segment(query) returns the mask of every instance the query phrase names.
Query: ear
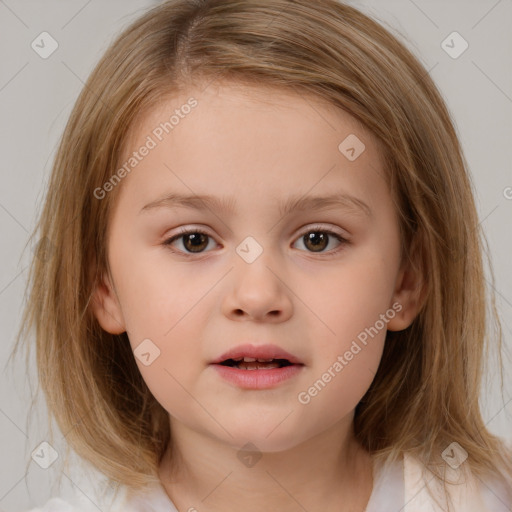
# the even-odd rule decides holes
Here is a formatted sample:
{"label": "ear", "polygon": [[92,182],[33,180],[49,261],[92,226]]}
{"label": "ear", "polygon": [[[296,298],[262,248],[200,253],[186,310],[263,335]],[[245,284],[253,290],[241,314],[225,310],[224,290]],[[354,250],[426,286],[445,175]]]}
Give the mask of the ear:
{"label": "ear", "polygon": [[415,268],[408,262],[404,262],[401,267],[398,273],[396,283],[395,290],[391,304],[396,313],[394,317],[388,321],[387,329],[391,331],[400,331],[405,329],[411,325],[424,303],[426,296],[426,285],[419,269]]}
{"label": "ear", "polygon": [[91,307],[94,314],[99,323],[104,330],[112,334],[120,334],[126,331],[125,323],[119,301],[111,280],[110,276],[105,276],[100,279],[93,292],[92,296]]}

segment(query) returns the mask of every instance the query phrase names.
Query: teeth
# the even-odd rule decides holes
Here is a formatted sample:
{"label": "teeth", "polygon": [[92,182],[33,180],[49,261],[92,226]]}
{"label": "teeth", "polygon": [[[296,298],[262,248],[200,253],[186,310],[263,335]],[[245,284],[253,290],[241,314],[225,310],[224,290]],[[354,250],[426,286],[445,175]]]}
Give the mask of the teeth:
{"label": "teeth", "polygon": [[248,370],[257,369],[278,368],[286,365],[276,359],[272,358],[265,358],[243,357],[239,357],[237,358],[231,358],[234,362],[234,366],[241,367]]}
{"label": "teeth", "polygon": [[242,357],[234,359],[234,361],[239,362],[243,361],[246,362],[257,362],[255,361],[262,362],[270,362],[274,360],[273,358],[265,359],[259,358],[245,357]]}
{"label": "teeth", "polygon": [[236,367],[240,369],[249,370],[268,369],[279,368],[280,366],[277,362],[272,363],[268,363],[250,362],[243,361],[236,365]]}

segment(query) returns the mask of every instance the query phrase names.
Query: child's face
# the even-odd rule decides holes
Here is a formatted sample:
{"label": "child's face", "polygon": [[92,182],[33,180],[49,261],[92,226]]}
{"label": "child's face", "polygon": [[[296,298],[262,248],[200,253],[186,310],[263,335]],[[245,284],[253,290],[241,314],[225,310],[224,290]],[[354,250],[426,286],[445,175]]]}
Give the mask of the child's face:
{"label": "child's face", "polygon": [[[374,140],[352,117],[309,97],[224,84],[219,88],[212,84],[203,93],[196,89],[161,105],[139,125],[125,158],[137,150],[140,161],[123,180],[109,231],[108,254],[116,296],[109,287],[98,288],[94,311],[103,328],[111,332],[127,331],[133,350],[146,339],[136,362],[153,395],[171,415],[171,427],[181,426],[239,447],[251,440],[262,452],[288,449],[330,428],[342,419],[350,424],[355,407],[369,387],[380,363],[386,331],[407,328],[415,314],[409,296],[407,273],[402,272],[398,221]],[[290,378],[263,389],[245,388],[223,378],[212,362],[229,350],[243,344],[274,344],[297,357],[303,364]],[[176,206],[143,207],[170,194],[209,195],[219,200],[229,197],[233,212],[218,210],[209,204],[205,210]],[[290,198],[334,195],[351,195],[367,205],[369,213],[353,202],[281,214],[280,207]],[[178,228],[197,229],[208,235],[177,238],[170,247],[163,242],[180,233]],[[344,155],[357,156],[360,147],[349,139],[340,151],[339,144],[354,134],[366,147],[353,162]],[[179,110],[172,130],[156,129]],[[192,96],[198,103],[193,108],[181,108]],[[341,244],[329,230],[348,240]]]}

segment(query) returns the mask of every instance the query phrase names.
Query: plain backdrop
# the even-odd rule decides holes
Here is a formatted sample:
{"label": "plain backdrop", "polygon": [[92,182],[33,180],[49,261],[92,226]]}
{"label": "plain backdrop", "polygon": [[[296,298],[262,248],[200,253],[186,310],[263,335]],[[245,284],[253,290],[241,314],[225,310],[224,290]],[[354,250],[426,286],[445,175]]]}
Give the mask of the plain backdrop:
{"label": "plain backdrop", "polygon": [[[0,309],[2,333],[0,356],[4,370],[0,377],[0,511],[20,511],[45,502],[56,490],[62,456],[48,469],[42,469],[31,458],[32,451],[48,438],[44,400],[29,423],[28,414],[32,393],[37,385],[34,365],[27,371],[23,356],[11,364],[8,360],[21,316],[28,264],[33,247],[23,250],[41,207],[57,143],[74,102],[89,73],[115,35],[135,18],[156,2],[148,0],[0,0],[0,109],[1,171],[0,204],[1,247],[0,252]],[[508,0],[437,0],[373,0],[351,3],[384,23],[417,55],[438,86],[452,114],[475,185],[479,215],[487,237],[496,278],[495,291],[506,344],[509,351],[512,344],[512,277],[510,262],[512,247],[512,171],[512,72],[510,58],[512,54],[512,2]],[[489,386],[482,390],[482,412],[491,431],[512,441],[512,394],[510,360],[505,360],[505,389],[499,390],[498,369],[493,365],[488,376]],[[58,44],[57,50],[44,60],[30,45],[43,32],[48,32]],[[62,478],[62,494],[79,489],[86,495],[88,491],[78,473],[66,472]],[[455,59],[441,45],[454,31],[458,32],[455,48],[467,41],[468,49]],[[61,456],[66,435],[56,432],[56,450]]]}

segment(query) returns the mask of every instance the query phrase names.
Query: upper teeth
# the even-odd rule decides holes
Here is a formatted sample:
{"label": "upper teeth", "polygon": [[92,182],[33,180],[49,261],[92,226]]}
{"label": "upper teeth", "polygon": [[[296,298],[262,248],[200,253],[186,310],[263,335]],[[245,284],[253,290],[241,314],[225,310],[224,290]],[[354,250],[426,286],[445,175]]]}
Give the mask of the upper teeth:
{"label": "upper teeth", "polygon": [[273,361],[273,358],[267,359],[256,358],[248,357],[242,357],[244,358],[239,358],[233,359],[238,362],[239,362],[243,360],[245,362],[256,362],[254,361],[263,362],[269,362]]}

